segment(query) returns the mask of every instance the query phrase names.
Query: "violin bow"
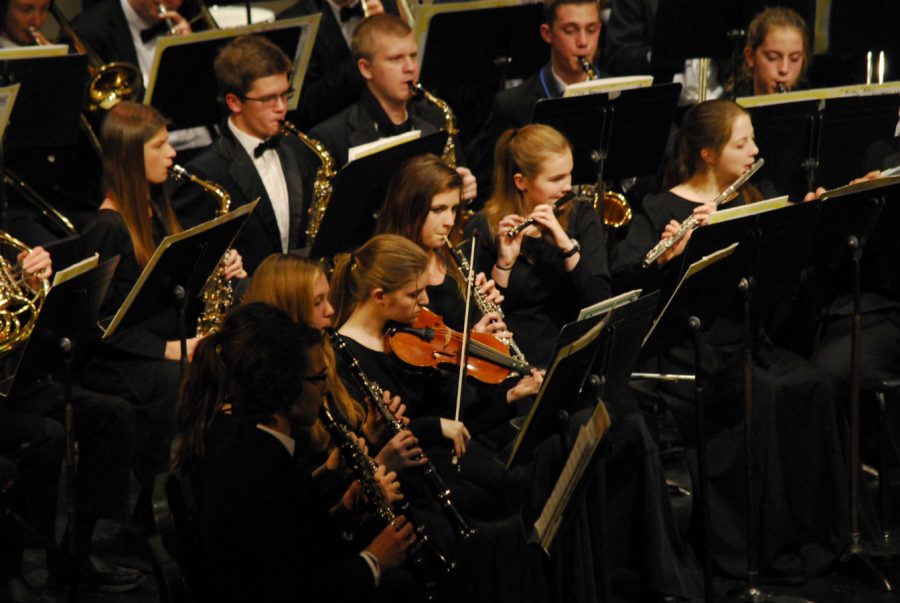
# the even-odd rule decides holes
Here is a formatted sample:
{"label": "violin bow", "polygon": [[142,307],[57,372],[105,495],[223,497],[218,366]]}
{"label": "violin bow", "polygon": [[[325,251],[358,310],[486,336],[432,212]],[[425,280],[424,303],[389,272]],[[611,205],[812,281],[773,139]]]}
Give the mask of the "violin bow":
{"label": "violin bow", "polygon": [[[458,379],[455,412],[454,419],[458,422],[461,416],[461,403],[464,380],[467,373],[469,333],[470,314],[472,302],[472,291],[474,284],[474,258],[476,241],[478,234],[477,231],[473,233],[471,240],[469,266],[472,267],[469,272],[466,282],[466,289],[464,318],[460,356],[460,367]],[[459,470],[459,458],[454,454],[452,462]]]}

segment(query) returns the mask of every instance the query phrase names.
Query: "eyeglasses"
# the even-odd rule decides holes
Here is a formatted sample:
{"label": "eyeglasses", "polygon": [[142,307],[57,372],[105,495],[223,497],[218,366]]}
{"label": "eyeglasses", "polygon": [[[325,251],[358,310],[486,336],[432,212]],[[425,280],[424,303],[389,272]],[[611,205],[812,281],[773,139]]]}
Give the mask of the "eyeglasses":
{"label": "eyeglasses", "polygon": [[294,89],[289,89],[289,90],[279,94],[268,95],[261,97],[254,97],[242,96],[241,98],[246,101],[252,101],[260,103],[263,107],[270,107],[276,105],[279,99],[287,103],[292,99],[295,93]]}
{"label": "eyeglasses", "polygon": [[311,384],[315,385],[320,384],[325,382],[327,378],[327,372],[323,372],[316,375],[308,376],[304,376],[303,380]]}

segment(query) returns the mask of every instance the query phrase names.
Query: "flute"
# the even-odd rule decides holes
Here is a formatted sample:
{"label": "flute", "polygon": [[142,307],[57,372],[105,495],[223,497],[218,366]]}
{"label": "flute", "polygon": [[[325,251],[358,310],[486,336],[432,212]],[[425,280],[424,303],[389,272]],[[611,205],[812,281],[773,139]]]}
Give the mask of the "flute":
{"label": "flute", "polygon": [[[514,227],[507,232],[507,237],[514,238],[522,231],[530,226],[536,224],[536,220],[532,218],[526,220],[522,223]],[[576,197],[575,192],[571,191],[553,202],[552,205],[554,212]]]}
{"label": "flute", "polygon": [[[688,233],[699,225],[699,220],[694,213],[680,224],[679,229],[672,235],[662,240],[658,243],[647,253],[643,263],[643,267],[647,268]],[[723,203],[754,175],[764,164],[764,159],[760,158],[743,174],[724,190],[716,199],[712,201],[712,204],[717,207]]]}

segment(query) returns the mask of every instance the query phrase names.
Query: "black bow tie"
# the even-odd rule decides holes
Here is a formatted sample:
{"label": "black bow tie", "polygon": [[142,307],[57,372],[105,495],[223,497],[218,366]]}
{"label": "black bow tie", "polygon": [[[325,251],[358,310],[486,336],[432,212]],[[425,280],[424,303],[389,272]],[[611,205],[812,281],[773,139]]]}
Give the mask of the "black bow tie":
{"label": "black bow tie", "polygon": [[146,43],[168,32],[168,26],[165,21],[161,21],[148,29],[141,30],[140,34],[141,42]]}
{"label": "black bow tie", "polygon": [[254,157],[258,158],[264,154],[268,150],[276,150],[281,138],[281,134],[276,134],[276,135],[260,143],[255,147],[254,152]]}
{"label": "black bow tie", "polygon": [[358,17],[362,18],[364,15],[362,4],[363,0],[359,0],[354,6],[346,6],[340,7],[339,14],[341,23],[343,23],[354,17]]}

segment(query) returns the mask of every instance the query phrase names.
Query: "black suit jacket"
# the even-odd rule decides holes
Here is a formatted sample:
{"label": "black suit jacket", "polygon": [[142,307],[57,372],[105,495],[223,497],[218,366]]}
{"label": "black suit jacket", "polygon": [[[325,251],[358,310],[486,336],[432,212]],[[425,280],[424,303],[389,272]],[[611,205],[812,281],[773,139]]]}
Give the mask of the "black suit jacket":
{"label": "black suit jacket", "polygon": [[645,74],[650,72],[650,62],[648,54],[652,47],[658,0],[612,0],[610,18],[606,33],[606,69],[615,76]]}
{"label": "black suit jacket", "polygon": [[[371,115],[364,102],[361,100],[310,131],[310,135],[321,142],[325,146],[339,166],[346,165],[350,148],[377,140],[391,135],[381,133],[375,118]],[[440,111],[432,105],[422,100],[414,100],[407,105],[411,129],[420,129],[423,137],[436,132],[444,126],[444,118]],[[458,156],[459,165],[464,163]],[[369,94],[366,89],[362,94]]]}
{"label": "black suit jacket", "polygon": [[336,529],[324,511],[318,507],[312,494],[309,471],[290,455],[281,443],[243,419],[218,416],[206,438],[206,456],[194,481],[200,504],[199,517],[213,601],[319,602],[332,601],[374,601],[374,579],[366,562],[359,555],[349,554],[339,541]]}
{"label": "black suit jacket", "polygon": [[138,61],[128,24],[121,6],[119,0],[104,0],[81,14],[73,23],[73,27],[76,33],[83,41],[89,47],[105,62],[124,61],[137,66]]}
{"label": "black suit jacket", "polygon": [[[235,247],[241,255],[245,269],[251,274],[266,256],[282,252],[281,239],[274,211],[262,181],[251,158],[240,145],[227,126],[223,124],[220,135],[209,148],[186,165],[187,171],[221,186],[231,195],[231,210],[259,198],[260,202],[243,227],[235,243]],[[290,208],[289,249],[295,249],[303,245],[307,206],[311,197],[311,186],[314,179],[311,158],[302,143],[286,135],[276,148],[283,169],[288,191]],[[216,200],[197,185],[186,181],[178,185],[172,194],[173,205],[183,225],[189,227],[213,218],[218,208]]]}

